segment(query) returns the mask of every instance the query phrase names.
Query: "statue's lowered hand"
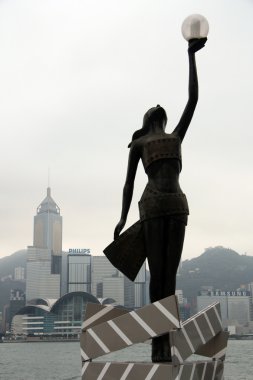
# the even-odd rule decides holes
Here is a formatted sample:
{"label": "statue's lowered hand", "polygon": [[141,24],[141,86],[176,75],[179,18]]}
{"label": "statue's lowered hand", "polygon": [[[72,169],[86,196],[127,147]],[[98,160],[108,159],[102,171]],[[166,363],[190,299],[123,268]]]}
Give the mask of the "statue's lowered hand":
{"label": "statue's lowered hand", "polygon": [[115,229],[114,232],[114,240],[118,238],[121,231],[124,227],[126,222],[124,219],[120,219],[119,223],[117,224]]}

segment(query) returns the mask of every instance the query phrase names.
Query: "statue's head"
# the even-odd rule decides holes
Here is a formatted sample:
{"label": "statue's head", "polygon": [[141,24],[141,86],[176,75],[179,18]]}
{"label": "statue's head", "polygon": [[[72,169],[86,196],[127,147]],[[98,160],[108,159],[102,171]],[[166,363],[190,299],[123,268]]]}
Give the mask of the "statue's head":
{"label": "statue's head", "polygon": [[148,129],[153,123],[159,123],[164,130],[167,123],[167,116],[165,111],[164,108],[159,105],[155,106],[157,107],[153,107],[148,110],[144,115],[143,122],[143,127],[144,129]]}
{"label": "statue's head", "polygon": [[148,110],[144,115],[142,128],[134,132],[133,136],[132,137],[132,142],[127,146],[129,147],[131,146],[133,141],[138,138],[143,136],[148,133],[153,124],[156,123],[161,127],[164,131],[167,123],[167,116],[165,110],[159,105],[155,106],[157,107],[153,107]]}

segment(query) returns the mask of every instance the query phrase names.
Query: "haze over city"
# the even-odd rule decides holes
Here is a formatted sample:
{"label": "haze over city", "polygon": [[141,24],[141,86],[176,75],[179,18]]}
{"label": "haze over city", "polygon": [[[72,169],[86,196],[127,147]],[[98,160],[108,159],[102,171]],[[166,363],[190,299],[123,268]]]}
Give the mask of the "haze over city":
{"label": "haze over city", "polygon": [[[253,208],[251,200],[253,191],[252,168],[253,160],[252,145],[253,57],[252,44],[253,26],[252,22],[253,4],[250,0],[208,0],[204,1],[196,0],[137,0],[119,1],[35,0],[11,1],[3,0],[0,4],[0,114],[1,134],[0,167],[1,179],[0,216],[0,258],[32,244],[33,232],[33,217],[36,213],[36,208],[45,196],[48,183],[52,190],[52,196],[60,208],[63,219],[63,249],[76,248],[90,248],[92,254],[99,255],[112,239],[114,228],[120,218],[122,193],[126,172],[128,153],[127,146],[134,131],[141,127],[143,115],[149,108],[159,103],[166,109],[168,117],[167,132],[171,131],[178,122],[187,101],[188,75],[187,44],[181,34],[181,25],[185,17],[193,13],[203,14],[209,20],[210,30],[206,47],[196,55],[199,78],[199,101],[189,130],[183,144],[183,167],[180,183],[189,200],[190,212],[182,260],[197,256],[207,247],[219,245],[232,248],[238,252],[253,255],[252,227],[253,223]],[[141,163],[137,175],[134,195],[126,228],[138,219],[138,201],[147,181]]]}

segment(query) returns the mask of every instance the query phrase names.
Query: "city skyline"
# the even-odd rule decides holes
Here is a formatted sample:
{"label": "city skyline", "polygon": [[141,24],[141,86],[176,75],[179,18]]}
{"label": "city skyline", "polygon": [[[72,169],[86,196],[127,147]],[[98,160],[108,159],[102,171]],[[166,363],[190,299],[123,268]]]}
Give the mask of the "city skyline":
{"label": "city skyline", "polygon": [[[50,167],[50,186],[63,214],[63,251],[73,248],[90,248],[93,255],[99,255],[112,240],[114,228],[120,218],[123,185],[125,180],[128,152],[127,146],[134,131],[140,127],[143,115],[148,108],[159,103],[166,108],[168,116],[167,132],[171,131],[179,119],[187,99],[187,43],[182,37],[180,28],[185,17],[193,13],[201,13],[209,20],[210,30],[206,47],[196,55],[200,93],[199,102],[183,146],[183,169],[180,183],[188,198],[190,211],[182,260],[198,256],[206,247],[219,245],[229,247],[242,254],[253,255],[251,194],[253,190],[253,182],[250,175],[253,161],[251,142],[253,135],[251,106],[253,78],[252,73],[253,55],[250,47],[253,28],[251,20],[253,5],[250,1],[218,0],[166,1],[129,1],[123,4],[114,0],[93,2],[23,0],[10,2],[2,1],[0,5],[0,43],[1,48],[0,77],[0,119],[3,145],[0,154],[1,192],[0,203],[0,259],[32,244],[33,214],[48,184],[48,167]],[[138,202],[147,180],[141,167],[137,174],[133,200],[126,227],[138,220]]]}

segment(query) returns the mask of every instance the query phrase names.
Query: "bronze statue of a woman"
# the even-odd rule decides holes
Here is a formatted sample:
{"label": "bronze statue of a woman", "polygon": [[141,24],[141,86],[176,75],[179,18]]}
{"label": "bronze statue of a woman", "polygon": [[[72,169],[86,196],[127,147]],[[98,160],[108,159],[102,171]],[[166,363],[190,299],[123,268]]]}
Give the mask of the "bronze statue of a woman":
{"label": "bronze statue of a woman", "polygon": [[[179,175],[182,167],[181,154],[181,145],[193,115],[198,99],[198,84],[195,57],[195,53],[205,46],[206,38],[190,39],[188,48],[189,62],[189,97],[184,111],[175,129],[169,134],[165,132],[167,118],[165,110],[159,105],[148,110],[144,116],[142,128],[134,133],[130,145],[129,159],[126,180],[124,187],[121,218],[114,231],[114,239],[118,239],[119,235],[125,224],[132,198],[135,177],[138,164],[141,159],[148,178],[148,182],[143,194],[139,203],[140,219],[145,252],[148,261],[150,272],[150,299],[152,303],[175,293],[177,269],[180,261],[189,211],[186,196],[182,191],[179,182]],[[168,334],[152,339],[152,362],[171,361]]]}

